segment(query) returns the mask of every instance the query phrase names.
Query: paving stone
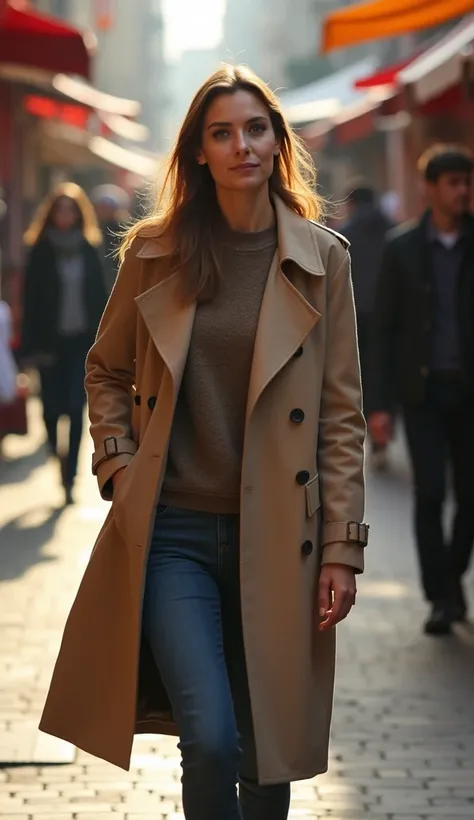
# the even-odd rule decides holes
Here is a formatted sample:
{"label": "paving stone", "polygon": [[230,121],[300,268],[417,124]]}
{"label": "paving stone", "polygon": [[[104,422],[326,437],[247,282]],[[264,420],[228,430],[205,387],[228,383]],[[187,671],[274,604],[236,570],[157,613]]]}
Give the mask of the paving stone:
{"label": "paving stone", "polygon": [[16,810],[16,808],[8,809],[8,813],[2,809],[0,804],[0,817],[6,818],[6,820],[30,820],[30,815],[23,813],[25,809],[20,809]]}
{"label": "paving stone", "polygon": [[[168,820],[169,815],[158,814],[158,816],[155,811],[154,813],[127,813],[125,816],[125,820],[161,820],[162,818]],[[113,819],[115,820],[115,814]]]}
{"label": "paving stone", "polygon": [[82,811],[74,814],[75,820],[104,820],[104,816],[110,815],[111,820],[123,820],[125,814],[121,813],[111,813],[110,808],[102,811],[99,806],[99,808],[95,808],[93,812]]}
{"label": "paving stone", "polygon": [[52,812],[42,813],[39,811],[35,812],[34,816],[30,815],[34,820],[74,820],[73,814],[69,813],[64,813]]}

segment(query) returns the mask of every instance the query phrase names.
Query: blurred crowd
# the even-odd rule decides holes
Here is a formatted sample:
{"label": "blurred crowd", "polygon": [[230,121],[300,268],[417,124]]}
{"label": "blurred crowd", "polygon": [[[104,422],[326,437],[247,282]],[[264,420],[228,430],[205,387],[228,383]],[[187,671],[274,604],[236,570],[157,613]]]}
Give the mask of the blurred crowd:
{"label": "blurred crowd", "polygon": [[[395,431],[395,419],[400,418],[404,429],[413,476],[415,536],[422,588],[430,609],[424,632],[431,635],[449,634],[453,623],[466,620],[468,606],[462,580],[469,567],[474,539],[474,481],[471,467],[474,456],[474,222],[472,211],[474,157],[462,146],[440,144],[429,148],[419,160],[418,170],[424,186],[426,209],[414,223],[396,227],[377,203],[374,191],[361,185],[350,190],[347,197],[349,217],[342,231],[350,241],[365,415],[367,419],[372,463],[380,469],[388,466],[387,451]],[[454,515],[446,526],[445,503],[449,493],[454,499]]]}
{"label": "blurred crowd", "polygon": [[[84,366],[86,354],[92,343],[117,271],[117,251],[123,226],[130,220],[130,198],[126,191],[113,184],[101,185],[92,190],[90,198],[76,183],[60,184],[39,206],[24,237],[27,251],[22,293],[22,315],[19,345],[12,351],[13,325],[11,309],[5,300],[0,301],[0,440],[9,433],[27,433],[25,378],[18,373],[33,371],[38,374],[47,444],[52,457],[57,461],[66,504],[72,503],[83,424],[85,400],[84,385]],[[58,423],[63,416],[69,420],[69,441],[62,452],[58,442]]]}

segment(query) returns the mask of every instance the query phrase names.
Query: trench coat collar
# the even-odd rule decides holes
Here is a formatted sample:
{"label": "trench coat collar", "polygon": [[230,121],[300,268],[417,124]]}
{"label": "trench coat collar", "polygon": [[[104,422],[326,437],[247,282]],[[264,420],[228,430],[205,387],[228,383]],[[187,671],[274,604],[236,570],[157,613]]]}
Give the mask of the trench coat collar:
{"label": "trench coat collar", "polygon": [[[308,221],[291,211],[279,198],[274,198],[278,229],[278,248],[271,266],[263,298],[256,335],[247,406],[247,423],[260,394],[301,345],[320,317],[319,313],[285,275],[286,263],[293,263],[309,275],[322,276],[325,272],[319,249]],[[196,310],[196,303],[184,304],[181,297],[180,271],[176,271],[136,297],[135,301],[156,347],[172,376],[175,401],[180,387],[189,348]],[[142,259],[158,259],[169,254],[171,250],[169,236],[148,235],[137,256]]]}
{"label": "trench coat collar", "polygon": [[[325,271],[318,245],[310,226],[310,222],[293,211],[278,196],[274,196],[273,200],[277,219],[278,233],[278,250],[281,264],[284,268],[286,262],[293,262],[306,272],[315,275],[324,275]],[[168,234],[159,235],[156,228],[151,227],[145,230],[139,235],[146,240],[137,255],[141,259],[159,258],[169,255],[172,250],[171,240]]]}

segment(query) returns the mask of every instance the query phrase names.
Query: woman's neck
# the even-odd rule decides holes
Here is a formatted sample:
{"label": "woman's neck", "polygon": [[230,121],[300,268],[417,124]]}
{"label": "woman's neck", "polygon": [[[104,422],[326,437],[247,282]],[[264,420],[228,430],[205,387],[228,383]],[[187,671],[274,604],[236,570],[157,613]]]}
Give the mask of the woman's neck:
{"label": "woman's neck", "polygon": [[228,225],[233,231],[242,232],[259,232],[271,227],[275,222],[275,214],[270,200],[268,187],[257,192],[253,191],[240,192],[218,189],[217,194],[218,205]]}

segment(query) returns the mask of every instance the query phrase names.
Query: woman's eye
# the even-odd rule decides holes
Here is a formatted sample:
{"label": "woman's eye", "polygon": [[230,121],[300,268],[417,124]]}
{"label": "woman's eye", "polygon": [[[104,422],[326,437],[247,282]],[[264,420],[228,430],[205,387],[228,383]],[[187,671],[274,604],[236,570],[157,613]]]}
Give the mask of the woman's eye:
{"label": "woman's eye", "polygon": [[218,131],[213,132],[213,138],[218,139],[222,139],[228,136],[229,132],[227,130],[223,129],[216,130]]}
{"label": "woman's eye", "polygon": [[262,133],[266,131],[267,129],[266,125],[263,123],[254,123],[250,128],[250,132],[253,133]]}

